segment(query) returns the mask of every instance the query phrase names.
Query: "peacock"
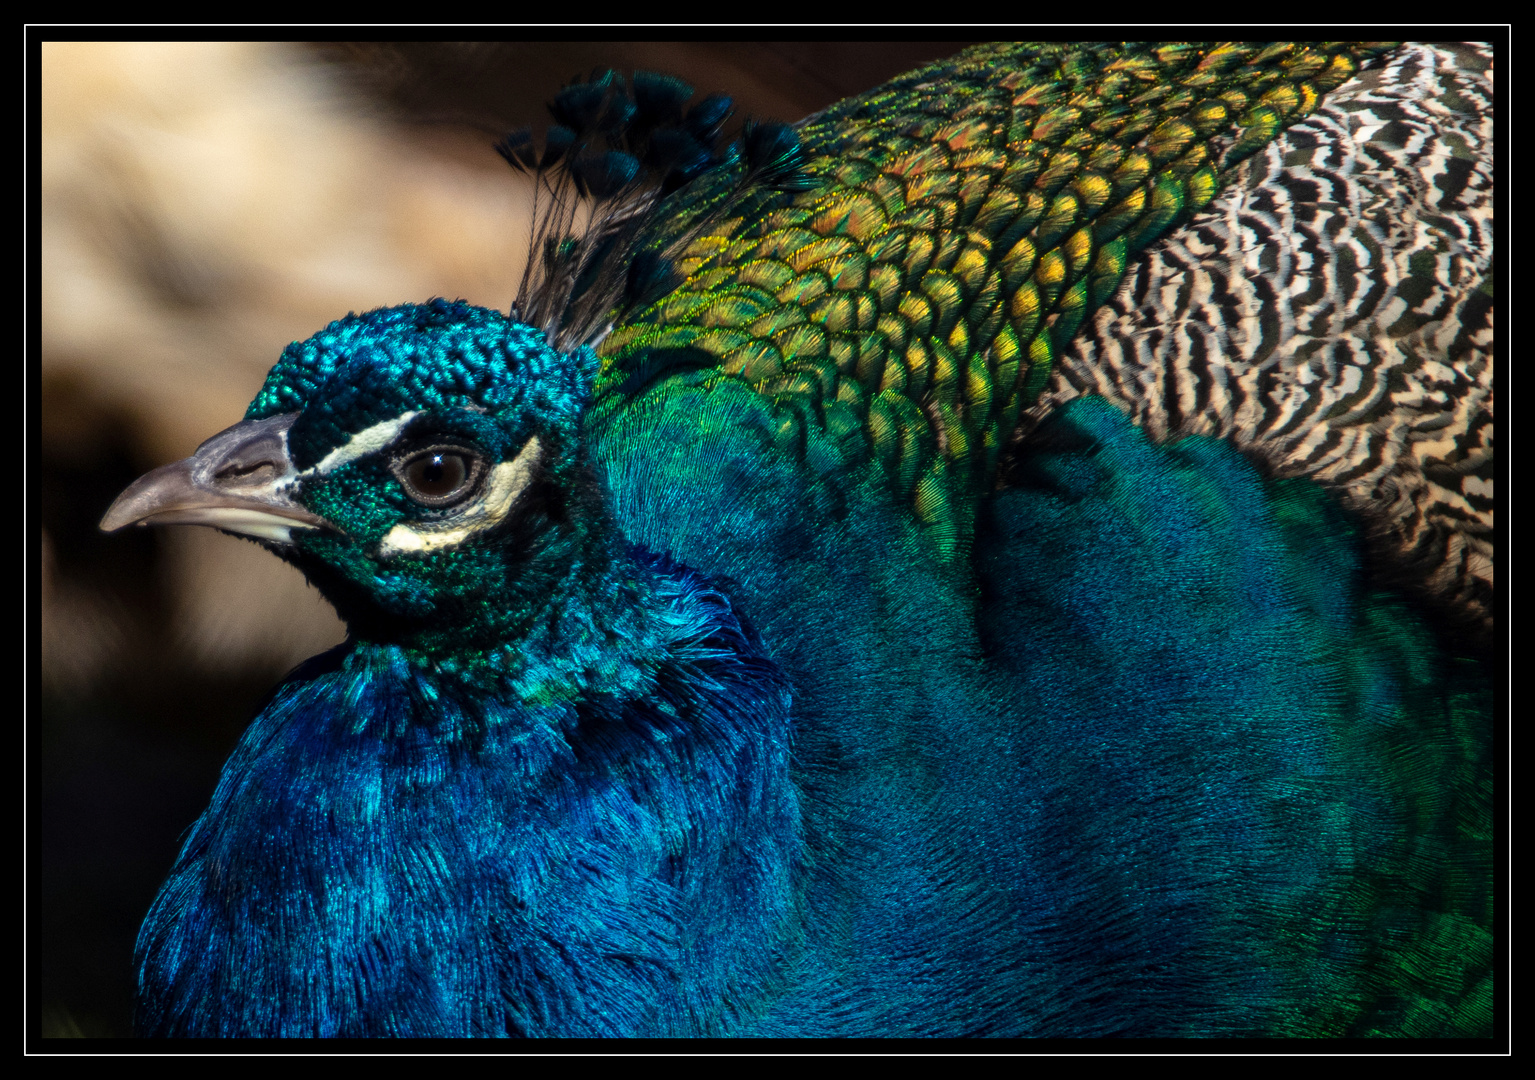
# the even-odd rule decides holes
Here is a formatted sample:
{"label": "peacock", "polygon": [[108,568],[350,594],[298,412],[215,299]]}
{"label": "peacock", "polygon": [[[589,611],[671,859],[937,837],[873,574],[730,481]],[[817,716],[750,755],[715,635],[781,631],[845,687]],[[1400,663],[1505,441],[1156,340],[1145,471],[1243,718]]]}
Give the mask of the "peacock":
{"label": "peacock", "polygon": [[531,257],[509,314],[441,298],[350,314],[283,351],[243,420],[125,490],[101,524],[203,524],[252,540],[300,568],[347,622],[347,642],[302,664],[270,694],[234,751],[142,926],[137,946],[138,1030],[148,1036],[1490,1036],[1493,1026],[1491,49],[1354,43],[980,45],[791,125],[753,122],[727,140],[731,101],[663,75],[598,71],[559,90],[545,136],[517,130],[496,147],[538,192]]}

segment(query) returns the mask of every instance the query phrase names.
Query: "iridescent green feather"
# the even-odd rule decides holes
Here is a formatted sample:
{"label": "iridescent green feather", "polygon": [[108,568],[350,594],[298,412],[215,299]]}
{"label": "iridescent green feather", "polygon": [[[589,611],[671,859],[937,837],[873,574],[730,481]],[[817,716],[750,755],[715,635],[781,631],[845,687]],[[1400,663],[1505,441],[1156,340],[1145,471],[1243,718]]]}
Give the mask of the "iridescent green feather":
{"label": "iridescent green feather", "polygon": [[[1191,44],[987,44],[919,69],[866,95],[837,103],[799,128],[812,189],[796,194],[751,189],[686,248],[678,266],[687,279],[669,296],[624,322],[601,344],[596,419],[643,393],[669,362],[747,384],[784,409],[786,449],[799,423],[814,423],[839,436],[850,468],[871,457],[926,523],[939,524],[950,556],[963,549],[968,500],[988,486],[1021,409],[1040,391],[1064,342],[1117,287],[1128,258],[1208,203],[1230,171],[1386,47],[1372,44]],[[664,206],[658,247],[718,206],[731,181],[723,175],[682,192]]]}

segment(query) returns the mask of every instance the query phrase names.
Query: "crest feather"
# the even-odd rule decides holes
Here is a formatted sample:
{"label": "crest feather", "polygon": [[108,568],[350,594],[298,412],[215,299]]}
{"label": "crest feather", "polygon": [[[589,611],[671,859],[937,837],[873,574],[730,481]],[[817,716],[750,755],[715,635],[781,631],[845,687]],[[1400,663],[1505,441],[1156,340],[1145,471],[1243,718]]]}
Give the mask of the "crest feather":
{"label": "crest feather", "polygon": [[[720,134],[733,111],[731,98],[713,93],[685,110],[695,90],[679,78],[637,71],[629,82],[612,70],[597,70],[586,81],[572,80],[547,106],[554,122],[539,145],[528,127],[511,132],[494,146],[511,167],[534,178],[534,223],[529,255],[511,317],[545,332],[552,346],[563,353],[598,340],[617,319],[660,298],[681,282],[672,261],[707,224],[720,217],[745,190],[791,193],[808,189],[798,134],[782,123],[748,123],[738,143],[724,143]],[[665,224],[677,215],[658,213],[661,204],[707,175],[721,178],[693,220],[680,230]]]}

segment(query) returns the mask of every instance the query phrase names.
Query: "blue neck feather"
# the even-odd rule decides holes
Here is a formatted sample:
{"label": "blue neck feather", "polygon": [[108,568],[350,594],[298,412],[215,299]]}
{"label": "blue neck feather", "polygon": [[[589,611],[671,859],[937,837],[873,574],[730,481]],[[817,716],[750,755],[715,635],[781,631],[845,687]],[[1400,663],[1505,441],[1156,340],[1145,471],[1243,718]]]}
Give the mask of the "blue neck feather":
{"label": "blue neck feather", "polygon": [[[698,1028],[696,1002],[759,997],[768,970],[800,824],[788,771],[788,694],[781,674],[724,595],[699,576],[639,552],[632,565],[648,579],[648,653],[637,649],[588,674],[579,693],[536,696],[510,679],[493,695],[397,646],[351,642],[304,665],[278,689],[227,763],[210,807],[193,830],[140,935],[141,1032],[154,1035],[345,1036],[441,1034],[653,1035]],[[239,1011],[220,1007],[231,996],[251,1003]]]}

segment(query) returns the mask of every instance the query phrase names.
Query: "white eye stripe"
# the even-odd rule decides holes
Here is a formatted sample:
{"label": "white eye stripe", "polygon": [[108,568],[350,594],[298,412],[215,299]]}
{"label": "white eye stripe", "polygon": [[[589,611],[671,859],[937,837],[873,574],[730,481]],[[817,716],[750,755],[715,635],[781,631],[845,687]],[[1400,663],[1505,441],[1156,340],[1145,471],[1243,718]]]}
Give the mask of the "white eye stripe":
{"label": "white eye stripe", "polygon": [[528,441],[513,461],[499,463],[490,472],[480,497],[458,509],[448,518],[439,521],[395,525],[381,541],[378,553],[384,559],[405,553],[416,553],[456,546],[477,533],[496,526],[504,520],[531,479],[541,458],[541,445],[536,437]]}
{"label": "white eye stripe", "polygon": [[393,442],[407,423],[418,415],[420,411],[409,411],[393,419],[376,424],[351,436],[345,444],[334,449],[312,467],[298,474],[299,478],[311,475],[324,475],[352,461],[385,448]]}

